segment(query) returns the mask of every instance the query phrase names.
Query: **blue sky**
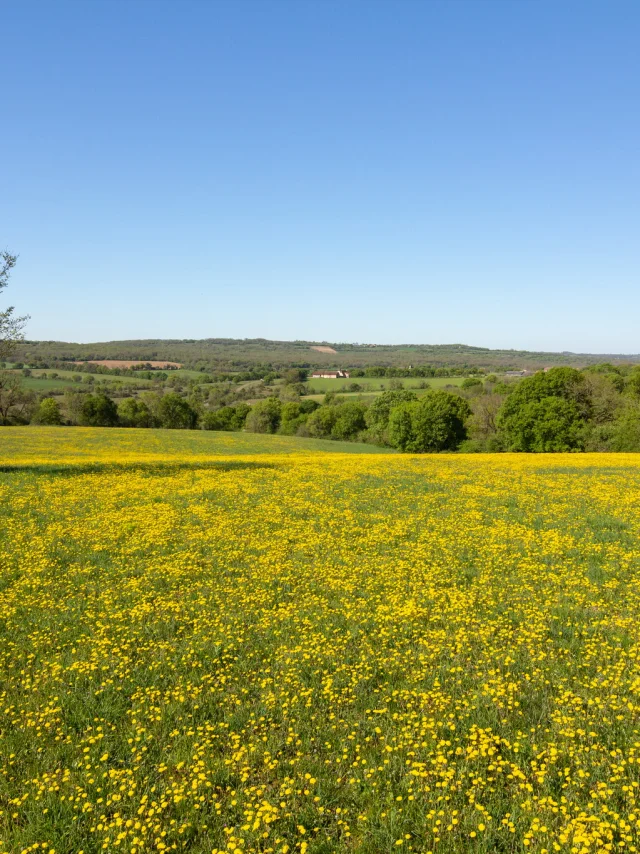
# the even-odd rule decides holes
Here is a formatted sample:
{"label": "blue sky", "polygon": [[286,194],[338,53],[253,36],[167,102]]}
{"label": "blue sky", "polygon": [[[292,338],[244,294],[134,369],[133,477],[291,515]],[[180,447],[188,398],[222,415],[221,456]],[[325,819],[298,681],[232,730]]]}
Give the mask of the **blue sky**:
{"label": "blue sky", "polygon": [[640,3],[579,0],[405,0],[267,0],[32,2],[2,2],[3,49],[0,55],[0,90],[2,97],[0,245],[21,255],[5,300],[31,315],[28,338],[90,341],[152,337],[255,337],[387,343],[466,343],[484,346],[600,352],[640,353]]}

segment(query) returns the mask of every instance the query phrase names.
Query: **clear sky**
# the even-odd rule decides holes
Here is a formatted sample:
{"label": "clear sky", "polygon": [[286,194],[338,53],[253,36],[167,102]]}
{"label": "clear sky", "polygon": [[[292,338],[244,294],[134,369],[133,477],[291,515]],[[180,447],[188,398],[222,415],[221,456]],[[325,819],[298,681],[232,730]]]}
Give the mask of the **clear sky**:
{"label": "clear sky", "polygon": [[84,341],[153,337],[253,337],[387,343],[464,343],[494,347],[639,353],[640,343],[640,2],[575,0],[229,0],[92,0],[88,2],[1,0],[0,246],[21,255],[9,288],[0,299],[31,315],[28,338]]}

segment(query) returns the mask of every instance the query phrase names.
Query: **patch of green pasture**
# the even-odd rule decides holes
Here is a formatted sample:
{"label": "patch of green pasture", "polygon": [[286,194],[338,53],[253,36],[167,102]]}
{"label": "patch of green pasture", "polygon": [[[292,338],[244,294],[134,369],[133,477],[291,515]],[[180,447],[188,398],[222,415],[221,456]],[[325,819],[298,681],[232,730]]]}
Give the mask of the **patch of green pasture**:
{"label": "patch of green pasture", "polygon": [[[53,392],[67,388],[82,388],[86,389],[103,383],[116,386],[138,386],[153,387],[153,382],[142,378],[113,376],[111,375],[93,374],[60,370],[62,371],[52,371],[59,375],[55,378],[51,378],[48,371],[34,373],[30,376],[21,378],[24,386],[27,390],[36,391],[49,391]],[[90,376],[94,377],[94,383],[85,382],[85,378]],[[74,376],[81,376],[82,380],[78,381],[73,379]],[[47,373],[46,379],[42,373]]]}
{"label": "patch of green pasture", "polygon": [[0,466],[11,466],[13,460],[19,460],[21,465],[32,459],[38,461],[52,453],[68,462],[119,458],[123,455],[134,454],[142,459],[146,456],[163,456],[169,461],[172,457],[188,455],[196,462],[199,457],[239,455],[280,454],[316,452],[368,454],[396,453],[392,450],[364,444],[326,440],[247,433],[153,429],[27,426],[29,427],[2,427],[0,451]]}
{"label": "patch of green pasture", "polygon": [[64,378],[52,379],[31,376],[22,378],[22,383],[24,388],[30,391],[48,391],[54,394],[57,390],[61,392],[64,388],[81,385],[81,383],[76,383],[69,379]]}
{"label": "patch of green pasture", "polygon": [[[343,379],[311,378],[306,383],[310,388],[318,392],[335,391],[340,394],[349,389],[349,385],[358,384],[364,390],[371,393],[379,393],[390,388],[395,379],[389,378],[359,378]],[[426,382],[430,388],[443,388],[447,386],[460,386],[465,377],[458,377],[446,378],[438,377],[436,378],[398,378],[405,388],[419,390],[420,384]]]}
{"label": "patch of green pasture", "polygon": [[[185,380],[194,379],[201,379],[207,374],[204,372],[187,369],[178,369],[176,370],[168,370],[164,371],[168,377],[178,377]],[[158,373],[162,373],[162,369],[158,369]]]}

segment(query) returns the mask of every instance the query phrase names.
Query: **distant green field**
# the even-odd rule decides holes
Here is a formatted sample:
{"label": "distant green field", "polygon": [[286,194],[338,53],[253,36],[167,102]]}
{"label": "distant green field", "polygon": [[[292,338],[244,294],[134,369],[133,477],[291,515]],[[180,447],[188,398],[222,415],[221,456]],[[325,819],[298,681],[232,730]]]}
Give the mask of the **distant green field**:
{"label": "distant green field", "polygon": [[44,379],[40,377],[35,377],[22,377],[22,381],[24,388],[33,391],[49,391],[54,392],[72,386],[81,385],[81,383],[75,383],[70,378]]}
{"label": "distant green field", "polygon": [[203,372],[194,370],[186,369],[180,369],[173,371],[167,371],[168,377],[178,377],[182,379],[194,379],[203,378]]}
{"label": "distant green field", "polygon": [[[379,391],[377,392],[370,392],[356,393],[340,392],[339,394],[340,398],[344,397],[351,400],[362,401],[369,404],[383,392]],[[316,394],[312,394],[304,396],[304,401],[309,399],[314,400],[319,403],[323,402],[326,393],[320,393]],[[425,392],[416,391],[418,395]]]}
{"label": "distant green field", "polygon": [[[62,393],[66,387],[88,389],[104,382],[109,386],[118,386],[153,387],[155,382],[140,377],[120,376],[101,374],[92,375],[82,372],[55,370],[58,375],[54,380],[49,377],[43,378],[42,373],[50,374],[50,371],[34,371],[31,377],[22,377],[24,387],[30,391],[39,392]],[[321,400],[326,392],[333,391],[339,394],[349,394],[370,400],[382,392],[390,388],[393,380],[388,378],[357,378],[346,380],[339,380],[319,378],[308,380],[307,384],[311,391],[310,397]],[[433,378],[425,380],[413,378],[400,379],[404,388],[420,392],[420,384],[426,382],[430,388],[444,388],[448,386],[460,386],[464,378],[456,377],[453,378]],[[179,370],[169,372],[169,378],[177,378],[186,383],[190,379],[203,377],[201,372],[190,370]],[[361,387],[362,392],[349,392],[348,387],[355,382]],[[84,381],[86,376],[94,376],[96,384],[89,384]],[[241,386],[261,385],[261,381],[249,381]],[[73,376],[82,376],[82,382],[74,381]]]}
{"label": "distant green field", "polygon": [[[32,391],[47,391],[54,392],[68,387],[79,388],[87,388],[105,380],[109,385],[119,385],[152,386],[152,381],[130,377],[123,377],[107,375],[92,375],[84,373],[61,370],[57,370],[58,377],[53,379],[48,376],[45,379],[39,371],[28,377],[21,377],[25,388]],[[89,384],[83,381],[77,382],[73,380],[74,375],[82,376],[83,380],[88,376],[95,376],[95,384]],[[49,371],[44,371],[49,375]]]}
{"label": "distant green field", "polygon": [[[333,391],[342,392],[355,382],[362,387],[364,391],[371,393],[389,389],[393,380],[386,378],[368,378],[336,379],[312,378],[307,381],[308,386],[315,391],[320,392]],[[430,388],[443,388],[448,385],[459,386],[463,383],[464,377],[455,377],[451,378],[431,378],[427,379],[409,378],[400,379],[405,389],[419,389],[421,382],[427,382]]]}

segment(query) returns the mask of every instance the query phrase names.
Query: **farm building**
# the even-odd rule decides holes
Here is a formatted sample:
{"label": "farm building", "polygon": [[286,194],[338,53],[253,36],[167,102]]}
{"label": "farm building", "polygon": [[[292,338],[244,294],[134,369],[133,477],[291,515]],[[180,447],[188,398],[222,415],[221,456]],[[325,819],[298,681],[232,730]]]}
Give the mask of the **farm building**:
{"label": "farm building", "polygon": [[341,370],[318,370],[313,372],[312,377],[315,378],[349,378],[351,374],[347,371]]}

